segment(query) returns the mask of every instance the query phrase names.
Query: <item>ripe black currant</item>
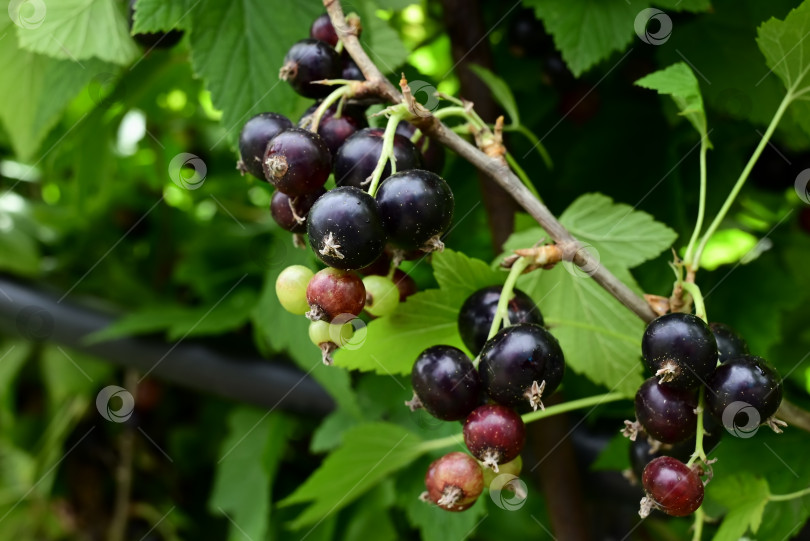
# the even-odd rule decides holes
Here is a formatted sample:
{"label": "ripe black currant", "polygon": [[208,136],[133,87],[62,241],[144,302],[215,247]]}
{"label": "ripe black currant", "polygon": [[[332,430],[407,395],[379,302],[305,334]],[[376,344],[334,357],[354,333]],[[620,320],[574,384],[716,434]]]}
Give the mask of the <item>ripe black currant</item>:
{"label": "ripe black currant", "polygon": [[408,297],[418,292],[418,286],[412,277],[400,269],[396,269],[393,276],[393,280],[399,291],[400,298],[400,302],[404,302]]}
{"label": "ripe black currant", "polygon": [[310,30],[310,37],[327,43],[334,48],[338,44],[339,38],[331,21],[328,14],[322,14],[313,21]]}
{"label": "ripe black currant", "polygon": [[[458,327],[461,338],[467,348],[475,355],[479,354],[487,340],[490,328],[494,319],[502,288],[501,286],[496,285],[480,289],[469,296],[461,307],[458,318]],[[508,320],[511,324],[524,323],[534,323],[542,326],[544,322],[541,312],[529,296],[516,288],[512,297],[507,303]]]}
{"label": "ripe black currant", "polygon": [[366,291],[362,280],[353,272],[349,272],[334,268],[328,267],[316,273],[308,283],[306,291],[306,298],[311,310],[307,314],[310,319],[330,321],[339,315],[346,314],[358,315],[364,308],[366,297]]}
{"label": "ripe black currant", "polygon": [[283,65],[278,76],[289,83],[297,93],[303,96],[316,99],[325,97],[333,90],[332,86],[312,83],[316,81],[339,78],[341,71],[341,60],[339,55],[328,43],[315,39],[304,39],[294,44],[286,54]]}
{"label": "ripe black currant", "polygon": [[747,343],[738,332],[727,325],[717,322],[708,324],[714,335],[718,349],[718,358],[720,363],[724,363],[728,359],[749,353],[749,348]]}
{"label": "ripe black currant", "polygon": [[677,388],[686,389],[693,388],[706,381],[716,366],[718,357],[717,344],[713,334],[705,322],[692,314],[682,313],[671,313],[659,317],[648,324],[642,339],[642,353],[646,366],[661,382]]}
{"label": "ripe black currant", "polygon": [[418,169],[413,169],[396,173],[387,178],[381,183],[376,195],[384,228],[391,243],[406,250],[420,248],[429,251],[438,247],[444,247],[439,238],[448,228],[452,220],[454,205],[453,194],[445,180],[434,173]]}
{"label": "ripe black currant", "polygon": [[463,351],[451,346],[438,345],[428,348],[420,354],[412,368],[411,379],[414,392],[424,408],[435,417],[448,421],[465,419],[482,401],[482,389],[479,375],[471,361]]}
{"label": "ripe black currant", "polygon": [[513,409],[497,404],[487,404],[474,409],[467,418],[464,425],[463,432],[465,443],[470,452],[486,466],[498,472],[500,465],[514,460],[521,452],[525,442],[525,425],[522,419]]}
{"label": "ripe black currant", "polygon": [[664,443],[676,443],[684,440],[695,434],[697,420],[695,410],[697,406],[697,397],[694,391],[679,389],[658,382],[657,378],[653,377],[645,381],[641,386],[635,396],[635,410],[637,419],[647,433],[655,439]]}
{"label": "ripe black currant", "polygon": [[542,406],[542,397],[552,394],[562,381],[565,368],[564,356],[557,339],[544,328],[535,324],[521,323],[500,330],[495,336],[486,343],[480,354],[479,371],[485,392],[496,402],[525,412]]}
{"label": "ripe black currant", "polygon": [[476,460],[463,452],[452,452],[436,460],[429,466],[425,478],[425,483],[427,490],[426,499],[444,509],[450,511],[464,511],[473,505],[482,492],[484,486],[482,469]]}
{"label": "ripe black currant", "polygon": [[328,178],[331,171],[331,155],[328,148],[322,139],[317,134],[298,128],[292,128],[279,134],[270,140],[265,151],[263,164],[264,174],[268,181],[280,191],[292,197],[303,195],[318,191],[322,188]]}
{"label": "ripe black currant", "polygon": [[369,194],[358,188],[352,187],[339,187],[328,192],[319,198],[311,209],[307,219],[307,228],[310,244],[316,256],[327,265],[346,270],[358,269],[370,264],[382,254],[386,240],[376,201]]}
{"label": "ripe black currant", "polygon": [[359,67],[349,56],[343,59],[342,69],[342,73],[341,78],[348,80],[355,80],[362,81],[366,79]]}
{"label": "ripe black currant", "polygon": [[[445,160],[445,151],[444,146],[436,141],[421,134],[414,142],[417,149],[419,149],[423,159],[424,167],[434,173],[441,174],[444,168]],[[416,127],[407,122],[401,122],[397,125],[396,132],[406,137],[411,140],[416,131]]]}
{"label": "ripe black currant", "polygon": [[[326,110],[320,120],[317,132],[329,148],[331,155],[335,156],[342,145],[351,135],[368,126],[367,120],[361,109],[355,107],[347,106],[342,109],[340,116],[335,116],[337,112],[337,106],[333,105]],[[307,128],[311,122],[311,117],[317,108],[317,104],[307,109],[299,122],[299,126]]]}
{"label": "ripe black currant", "polygon": [[[352,186],[366,188],[370,177],[376,166],[382,151],[384,130],[375,128],[366,128],[349,137],[337,152],[334,161],[334,170],[336,183],[340,186]],[[420,168],[422,164],[421,156],[417,148],[405,136],[395,135],[393,152],[396,162],[397,171],[404,171],[409,169]],[[386,164],[381,178],[386,179],[391,173],[390,164]]]}
{"label": "ripe black currant", "polygon": [[[155,48],[162,49],[167,49],[172,47],[178,43],[182,38],[184,34],[182,30],[173,29],[167,32],[141,33],[133,34],[132,37],[139,45],[151,49]],[[128,19],[129,29],[132,30],[134,23],[135,5],[138,0],[129,0],[128,5]]]}
{"label": "ripe black currant", "polygon": [[708,411],[730,431],[734,431],[740,427],[754,427],[767,421],[772,428],[778,430],[771,417],[775,414],[781,403],[783,391],[781,378],[775,369],[764,359],[751,355],[742,355],[733,358],[718,366],[707,382],[705,393],[705,402]]}
{"label": "ripe black currant", "polygon": [[302,234],[306,232],[306,217],[310,209],[317,199],[327,191],[322,187],[314,192],[292,198],[278,190],[273,193],[270,206],[271,214],[275,222],[282,228],[290,232]]}
{"label": "ripe black currant", "polygon": [[260,113],[247,121],[242,128],[239,139],[240,160],[236,167],[243,173],[247,172],[262,180],[266,180],[262,164],[266,148],[269,141],[281,132],[293,127],[292,122],[283,115],[275,113]]}
{"label": "ripe black currant", "polygon": [[642,484],[647,496],[642,501],[642,507],[639,513],[643,518],[647,516],[652,508],[656,508],[672,516],[680,517],[689,515],[698,509],[703,501],[704,493],[704,486],[696,470],[691,469],[682,462],[672,457],[664,456],[653,460],[645,467],[642,477]]}

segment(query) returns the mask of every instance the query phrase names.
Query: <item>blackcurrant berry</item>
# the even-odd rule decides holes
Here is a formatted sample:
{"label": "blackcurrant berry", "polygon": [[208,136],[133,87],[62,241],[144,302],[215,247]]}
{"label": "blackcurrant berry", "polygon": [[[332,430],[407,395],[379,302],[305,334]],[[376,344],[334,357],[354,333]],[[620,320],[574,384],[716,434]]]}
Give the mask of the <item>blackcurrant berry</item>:
{"label": "blackcurrant berry", "polygon": [[372,316],[379,317],[389,315],[395,311],[399,304],[399,291],[395,283],[390,279],[385,276],[371,275],[362,279],[366,290],[366,296],[365,311]]}
{"label": "blackcurrant berry", "polygon": [[777,411],[781,403],[783,391],[781,378],[776,370],[764,359],[751,355],[742,355],[731,359],[718,366],[707,382],[705,393],[705,401],[707,409],[715,419],[723,423],[727,430],[735,433],[739,430],[746,432],[745,427],[753,428],[768,421],[771,426],[776,428],[770,419]]}
{"label": "blackcurrant berry", "polygon": [[[178,43],[182,38],[184,34],[182,30],[173,29],[167,32],[141,33],[133,34],[132,37],[138,44],[149,49],[157,48],[160,49],[167,49],[172,47]],[[128,5],[128,19],[129,29],[132,30],[134,23],[135,5],[138,0],[129,0]]]}
{"label": "blackcurrant berry", "polygon": [[329,18],[328,14],[322,14],[313,21],[310,30],[310,37],[313,39],[319,40],[329,44],[330,46],[335,47],[339,40],[337,33]]}
{"label": "blackcurrant berry", "polygon": [[[467,348],[475,355],[479,354],[487,340],[490,329],[496,313],[502,287],[497,285],[480,289],[469,296],[461,307],[458,318],[458,327],[461,338]],[[528,295],[515,288],[513,296],[508,302],[508,320],[511,324],[524,323],[534,323],[542,326],[545,322],[539,309]]]}
{"label": "blackcurrant berry", "polygon": [[480,354],[479,371],[485,392],[496,402],[525,412],[542,406],[542,397],[552,394],[562,381],[565,368],[564,356],[557,339],[544,328],[535,324],[521,323],[500,330],[493,338],[486,343]]}
{"label": "blackcurrant berry", "polygon": [[433,139],[421,134],[415,141],[411,140],[416,131],[416,127],[407,122],[402,122],[397,125],[396,132],[406,137],[414,143],[416,147],[420,152],[422,156],[424,165],[426,169],[438,174],[441,174],[444,168],[445,160],[445,151],[444,146]]}
{"label": "blackcurrant berry", "polygon": [[322,41],[314,39],[305,39],[294,44],[286,54],[283,65],[278,76],[289,83],[298,94],[310,98],[324,98],[334,89],[330,85],[312,83],[316,81],[339,78],[341,71],[341,60],[339,54],[328,44]]}
{"label": "blackcurrant berry", "polygon": [[355,273],[329,267],[316,273],[309,282],[306,291],[306,297],[310,310],[307,314],[310,319],[331,321],[340,314],[347,314],[358,315],[363,309],[366,299],[366,291],[362,280]]}
{"label": "blackcurrant berry", "polygon": [[536,16],[533,9],[525,8],[518,11],[511,20],[509,26],[509,50],[518,56],[536,56],[550,48],[553,49],[553,44],[550,38],[546,32],[543,23]]}
{"label": "blackcurrant berry", "polygon": [[695,434],[697,418],[695,411],[697,404],[696,392],[669,387],[665,384],[659,384],[657,378],[653,377],[645,381],[641,386],[635,396],[635,410],[637,419],[647,433],[655,439],[664,443],[676,443],[684,440]]}
{"label": "blackcurrant berry", "polygon": [[482,492],[484,486],[482,469],[476,460],[463,452],[452,452],[436,460],[429,466],[425,478],[425,483],[427,490],[426,499],[444,509],[450,511],[464,511],[473,505]]}
{"label": "blackcurrant berry", "polygon": [[449,227],[453,217],[454,201],[452,192],[444,179],[431,172],[418,169],[399,172],[385,179],[380,185],[376,195],[384,228],[391,243],[403,249],[425,249],[429,251],[436,246],[443,247],[439,238]]}
{"label": "blackcurrant berry", "polygon": [[738,332],[727,325],[717,322],[708,324],[715,338],[718,349],[718,358],[720,363],[724,363],[728,359],[749,353],[749,348],[747,343]]}
{"label": "blackcurrant berry", "polygon": [[346,57],[343,61],[341,78],[348,80],[356,80],[361,81],[365,80],[365,77],[360,69],[354,61],[350,57]]}
{"label": "blackcurrant berry", "polygon": [[270,208],[273,219],[281,228],[294,233],[306,233],[306,217],[312,206],[319,197],[327,192],[323,187],[314,192],[292,198],[280,191],[275,191],[272,196]]}
{"label": "blackcurrant berry", "polygon": [[370,264],[382,253],[386,240],[376,201],[369,194],[358,188],[352,187],[340,187],[332,190],[319,198],[311,209],[307,219],[307,228],[310,244],[317,257],[327,265],[345,270],[358,269]]}
{"label": "blackcurrant berry", "polygon": [[716,366],[718,357],[717,344],[713,334],[705,322],[692,314],[682,313],[671,313],[659,317],[648,324],[642,339],[642,353],[646,366],[661,382],[677,388],[686,389],[693,388],[706,381]]}
{"label": "blackcurrant berry", "polygon": [[698,509],[702,503],[704,495],[704,486],[697,472],[675,458],[664,456],[653,460],[645,467],[642,477],[642,484],[647,496],[642,502],[642,508],[639,513],[642,517],[646,517],[652,508],[656,508],[672,516],[680,517],[689,515]]}
{"label": "blackcurrant berry", "polygon": [[[367,188],[369,180],[376,166],[382,151],[384,129],[366,128],[349,137],[337,152],[334,161],[334,170],[336,183],[340,186],[351,186]],[[405,136],[395,135],[393,152],[396,162],[397,172],[422,167],[421,156],[417,148]],[[381,178],[386,179],[391,173],[390,164],[386,164]]]}
{"label": "blackcurrant berry", "polygon": [[288,311],[294,314],[301,315],[305,314],[309,309],[309,304],[307,301],[307,286],[314,274],[310,269],[301,265],[293,265],[284,269],[277,278],[275,285],[276,294],[282,306]]}
{"label": "blackcurrant berry", "polygon": [[466,354],[456,347],[440,345],[428,348],[419,355],[412,369],[411,379],[414,392],[424,408],[435,417],[448,421],[465,419],[482,401],[482,390],[479,376],[474,366]]}
{"label": "blackcurrant berry", "polygon": [[500,465],[514,460],[521,452],[525,442],[525,426],[523,420],[513,409],[497,404],[488,404],[479,407],[472,411],[465,421],[463,433],[465,443],[470,452],[485,465],[498,472]]}
{"label": "blackcurrant berry", "polygon": [[266,180],[262,164],[268,142],[281,132],[293,127],[292,122],[284,116],[276,113],[261,113],[248,120],[242,128],[239,139],[239,150],[241,158],[237,166],[240,171],[249,173],[262,180]]}
{"label": "blackcurrant berry", "polygon": [[265,151],[263,164],[264,174],[268,181],[280,191],[292,197],[320,191],[331,173],[331,153],[323,140],[317,134],[298,128],[291,128],[279,134],[270,140]]}
{"label": "blackcurrant berry", "polygon": [[[684,462],[689,460],[695,449],[696,440],[694,436],[675,444],[664,444],[649,437],[642,429],[638,434],[636,439],[630,442],[629,455],[631,467],[637,478],[641,479],[644,469],[649,462],[661,456],[669,456]],[[711,453],[720,441],[724,429],[709,415],[704,415],[704,429],[703,446],[706,453]]]}
{"label": "blackcurrant berry", "polygon": [[[333,157],[346,140],[356,132],[368,126],[366,118],[362,111],[358,108],[347,106],[343,108],[340,116],[335,116],[337,112],[337,106],[332,106],[326,110],[320,120],[317,131],[329,149]],[[316,104],[307,109],[299,122],[300,127],[309,127],[312,115],[319,106]]]}

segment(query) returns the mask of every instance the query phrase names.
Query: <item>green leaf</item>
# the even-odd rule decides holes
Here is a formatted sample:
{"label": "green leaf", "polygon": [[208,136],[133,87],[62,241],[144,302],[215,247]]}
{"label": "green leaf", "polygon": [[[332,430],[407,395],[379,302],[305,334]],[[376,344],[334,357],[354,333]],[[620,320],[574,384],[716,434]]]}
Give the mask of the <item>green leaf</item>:
{"label": "green leaf", "polygon": [[310,23],[323,9],[321,3],[314,0],[305,0],[275,4],[259,0],[200,0],[193,9],[191,16],[192,32],[190,38],[192,64],[195,72],[204,79],[216,108],[223,111],[222,122],[232,140],[236,138],[243,123],[252,115],[267,111],[282,111],[288,114],[297,110],[299,103],[303,103],[286,83],[277,77],[285,55],[290,46],[307,35]]}
{"label": "green leaf", "polygon": [[510,119],[510,124],[516,125],[520,124],[518,109],[514,96],[506,82],[501,78],[486,68],[475,64],[469,64],[468,68],[472,71],[487,85],[496,101],[503,107]]}
{"label": "green leaf", "polygon": [[630,444],[630,440],[626,437],[617,431],[617,433],[608,443],[600,453],[596,460],[591,464],[590,469],[596,471],[608,470],[619,471],[626,469],[628,466],[628,452]]}
{"label": "green leaf", "polygon": [[[24,275],[35,275],[39,273],[40,265],[40,255],[38,246],[35,240],[20,229],[13,228],[9,230],[0,227],[0,254],[2,254],[2,258],[0,258],[0,270],[5,270],[14,273]],[[0,211],[0,219],[6,215]]]}
{"label": "green leaf", "polygon": [[653,0],[653,4],[664,9],[675,11],[704,12],[712,8],[710,0]]}
{"label": "green leaf", "polygon": [[636,85],[655,90],[660,94],[670,95],[678,107],[681,115],[686,117],[702,137],[707,137],[707,122],[699,83],[692,70],[687,64],[680,62],[648,75],[636,81]]}
{"label": "green leaf", "polygon": [[752,473],[740,472],[735,474],[716,478],[707,488],[709,498],[729,509],[712,541],[737,541],[750,529],[753,534],[757,532],[762,521],[762,516],[770,494],[768,482],[762,478],[757,478]]}
{"label": "green leaf", "polygon": [[[293,422],[276,412],[268,414],[254,408],[243,406],[234,409],[229,416],[229,433],[222,445],[222,457],[217,465],[213,488],[207,505],[213,514],[227,514],[230,523],[228,539],[232,541],[247,539],[264,539],[269,526],[271,509],[270,496],[272,485],[293,427]],[[246,475],[246,469],[251,473]]]}
{"label": "green leaf", "polygon": [[538,17],[542,19],[548,32],[553,36],[556,48],[561,51],[563,58],[573,74],[577,77],[601,61],[609,57],[611,53],[622,50],[632,41],[635,17],[643,6],[629,3],[624,0],[527,0],[524,4],[534,8]]}
{"label": "green leaf", "polygon": [[469,257],[461,252],[447,249],[433,255],[432,264],[435,278],[442,290],[451,290],[468,295],[484,287],[502,284],[505,280],[508,273],[494,270],[484,261]]}
{"label": "green leaf", "polygon": [[167,31],[177,28],[190,29],[190,11],[194,4],[191,0],[138,0],[135,11],[132,33],[150,33],[162,31]]}
{"label": "green leaf", "polygon": [[344,409],[340,408],[329,414],[312,434],[310,445],[310,452],[315,454],[330,451],[342,443],[344,434],[348,429],[358,424],[358,419],[349,412]]}
{"label": "green leaf", "polygon": [[60,346],[48,346],[43,351],[40,358],[42,367],[42,375],[51,402],[54,407],[58,407],[73,397],[89,395],[102,386],[106,378],[113,373],[114,367],[110,364],[73,350],[67,349]]}
{"label": "green leaf", "polygon": [[24,77],[0,77],[0,116],[15,152],[20,159],[27,161],[33,158],[46,135],[57,122],[67,104],[91,79],[94,75],[105,71],[104,64],[98,61],[87,61],[81,66],[75,62],[58,60],[19,49],[11,21],[6,17],[0,17],[0,36],[5,35],[5,39],[0,39],[0,70],[9,74],[25,74]]}
{"label": "green leaf", "polygon": [[611,263],[629,268],[633,268],[648,260],[656,257],[663,251],[672,246],[677,234],[664,224],[655,221],[653,217],[644,212],[635,210],[628,205],[614,202],[607,196],[596,193],[583,195],[573,202],[560,217],[560,222],[567,227],[570,232],[581,241],[592,245],[603,262]]}
{"label": "green leaf", "polygon": [[343,445],[328,456],[317,470],[292,494],[278,504],[283,506],[308,502],[309,506],[291,524],[296,529],[315,523],[324,516],[336,512],[355,500],[387,476],[410,463],[422,454],[421,441],[417,436],[396,425],[388,423],[368,423],[351,429],[345,433]]}
{"label": "green leaf", "polygon": [[79,62],[93,57],[124,66],[138,56],[139,52],[129,33],[127,21],[122,8],[115,0],[61,0],[57,2],[49,2],[40,26],[33,28],[18,28],[17,34],[21,48],[56,58]]}
{"label": "green leaf", "polygon": [[392,479],[383,482],[360,499],[351,510],[350,517],[342,539],[346,541],[354,541],[360,539],[373,539],[377,541],[397,541],[399,537],[388,510],[394,502],[395,497]]}
{"label": "green leaf", "polygon": [[[366,0],[357,7],[362,20],[364,32],[361,39],[366,50],[370,57],[384,73],[393,72],[406,61],[409,53],[396,30],[386,21],[380,18],[376,13],[378,8],[377,2]],[[417,95],[417,99],[422,99]]]}
{"label": "green leaf", "polygon": [[779,76],[790,93],[796,93],[807,87],[810,82],[807,77],[810,72],[810,43],[805,39],[810,31],[810,3],[804,2],[798,7],[790,11],[783,22],[773,17],[761,25],[758,29],[757,44],[765,57],[768,67]]}

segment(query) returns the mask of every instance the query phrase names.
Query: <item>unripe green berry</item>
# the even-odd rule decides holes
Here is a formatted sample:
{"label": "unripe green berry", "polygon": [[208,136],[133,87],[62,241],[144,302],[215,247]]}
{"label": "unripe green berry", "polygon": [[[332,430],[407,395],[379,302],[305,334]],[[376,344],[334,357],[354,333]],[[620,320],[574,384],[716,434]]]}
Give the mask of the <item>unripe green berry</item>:
{"label": "unripe green berry", "polygon": [[309,268],[301,265],[293,265],[284,269],[279,275],[275,284],[275,291],[281,305],[288,311],[297,315],[304,315],[310,308],[306,298],[307,285],[314,274]]}
{"label": "unripe green berry", "polygon": [[395,311],[399,303],[399,290],[392,280],[384,276],[372,275],[363,278],[363,282],[366,292],[366,298],[365,311],[371,315],[377,317],[385,316],[390,314]]}

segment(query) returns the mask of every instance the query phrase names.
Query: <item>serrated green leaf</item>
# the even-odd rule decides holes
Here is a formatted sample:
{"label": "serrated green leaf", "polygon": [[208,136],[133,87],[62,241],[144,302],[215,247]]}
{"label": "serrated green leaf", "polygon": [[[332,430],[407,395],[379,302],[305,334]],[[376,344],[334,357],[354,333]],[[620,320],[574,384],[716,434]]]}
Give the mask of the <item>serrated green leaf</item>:
{"label": "serrated green leaf", "polygon": [[596,193],[582,195],[568,207],[560,217],[560,222],[567,227],[570,232],[581,241],[592,245],[596,250],[601,260],[608,263],[612,270],[611,263],[631,268],[657,256],[672,245],[677,236],[675,232],[646,213],[621,203],[614,203],[609,197]]}
{"label": "serrated green leaf", "polygon": [[399,426],[388,423],[368,423],[351,429],[345,433],[343,445],[328,456],[317,470],[292,494],[278,504],[283,506],[309,502],[309,506],[295,519],[291,526],[296,529],[315,523],[324,516],[336,512],[355,500],[387,476],[410,463],[422,454],[421,439]]}
{"label": "serrated green leaf", "polygon": [[501,284],[505,281],[507,273],[500,271],[494,270],[484,261],[469,257],[462,252],[447,249],[433,255],[432,264],[435,278],[442,290],[454,290],[468,295],[484,287]]}
{"label": "serrated green leaf", "polygon": [[243,123],[252,115],[267,111],[277,111],[289,114],[302,108],[298,106],[304,103],[278,75],[284,56],[291,45],[307,36],[311,21],[320,14],[323,8],[321,3],[315,0],[306,0],[273,4],[260,0],[236,0],[229,2],[214,0],[202,0],[194,6],[191,15],[192,32],[190,38],[192,64],[195,72],[204,79],[215,107],[223,112],[222,122],[232,141],[237,137]]}
{"label": "serrated green leaf", "polygon": [[810,43],[805,39],[810,31],[810,3],[804,2],[792,11],[781,21],[773,17],[764,23],[758,28],[757,43],[766,60],[767,64],[779,77],[790,92],[798,92],[810,85],[810,80],[807,76],[810,72]]}
{"label": "serrated green leaf", "polygon": [[580,75],[601,61],[609,57],[611,53],[622,50],[632,41],[635,17],[644,6],[636,3],[630,4],[624,0],[526,0],[525,5],[534,8],[538,17],[542,19],[547,30],[553,37],[556,48],[561,51],[562,56],[569,68],[576,77]]}
{"label": "serrated green leaf", "polygon": [[506,82],[501,78],[486,68],[475,64],[469,64],[468,67],[474,73],[487,85],[496,101],[501,105],[508,115],[511,124],[518,125],[520,124],[518,109],[514,96]]}
{"label": "serrated green leaf", "polygon": [[122,6],[113,0],[61,0],[61,2],[48,2],[40,26],[16,29],[21,48],[55,58],[69,60],[75,62],[95,58],[121,65],[127,64],[136,58],[139,52],[130,35]]}
{"label": "serrated green leaf", "polygon": [[719,477],[707,486],[708,496],[729,510],[712,541],[738,541],[749,529],[752,533],[756,534],[762,521],[762,516],[770,494],[768,482],[762,478],[758,478],[748,472],[740,472],[733,475]]}
{"label": "serrated green leaf", "polygon": [[162,31],[167,31],[177,28],[190,29],[190,11],[194,4],[191,0],[138,0],[135,10],[132,33],[152,33]]}
{"label": "serrated green leaf", "polygon": [[680,62],[648,75],[636,81],[636,85],[656,91],[660,94],[669,95],[679,108],[680,114],[686,117],[702,137],[707,137],[707,122],[699,83],[692,70],[687,64]]}

